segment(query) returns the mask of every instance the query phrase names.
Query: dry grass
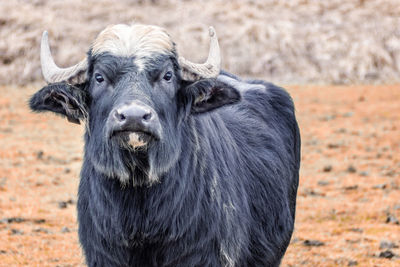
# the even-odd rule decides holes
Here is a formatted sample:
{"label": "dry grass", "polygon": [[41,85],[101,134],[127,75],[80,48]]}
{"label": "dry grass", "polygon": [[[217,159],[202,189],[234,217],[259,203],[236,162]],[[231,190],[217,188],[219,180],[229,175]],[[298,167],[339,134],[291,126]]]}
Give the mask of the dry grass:
{"label": "dry grass", "polygon": [[278,83],[391,83],[400,81],[400,6],[397,0],[356,0],[345,1],[335,0],[327,1],[321,0],[249,1],[189,1],[170,0],[166,1],[138,1],[132,0],[112,1],[108,0],[66,1],[34,0],[35,1],[10,0],[0,2],[0,84],[24,84],[34,81],[41,81],[38,50],[41,32],[46,29],[50,32],[51,43],[56,60],[61,65],[70,65],[80,60],[99,31],[109,24],[137,22],[151,24],[156,24],[166,27],[178,45],[181,54],[193,60],[203,60],[208,48],[207,25],[214,25],[219,36],[223,53],[223,67],[234,73],[251,76],[261,76]]}

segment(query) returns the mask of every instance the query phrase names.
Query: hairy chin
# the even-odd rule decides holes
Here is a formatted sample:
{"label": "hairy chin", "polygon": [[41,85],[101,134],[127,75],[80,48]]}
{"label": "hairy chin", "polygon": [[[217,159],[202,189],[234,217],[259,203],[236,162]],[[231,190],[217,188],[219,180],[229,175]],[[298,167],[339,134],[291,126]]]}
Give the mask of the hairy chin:
{"label": "hairy chin", "polygon": [[130,144],[120,139],[110,139],[101,145],[93,140],[88,143],[85,154],[89,159],[96,171],[111,179],[118,179],[123,187],[128,185],[137,186],[150,186],[159,181],[159,174],[152,172],[149,166],[148,149],[153,148],[154,150],[154,146],[140,146],[134,147]]}
{"label": "hairy chin", "polygon": [[163,142],[163,140],[151,141],[147,144],[134,147],[128,140],[117,138],[107,138],[100,141],[95,139],[87,140],[87,144],[85,153],[94,167],[96,171],[111,179],[118,179],[122,186],[130,185],[137,186],[150,186],[160,182],[163,175],[176,165],[181,151],[180,145],[169,142]]}

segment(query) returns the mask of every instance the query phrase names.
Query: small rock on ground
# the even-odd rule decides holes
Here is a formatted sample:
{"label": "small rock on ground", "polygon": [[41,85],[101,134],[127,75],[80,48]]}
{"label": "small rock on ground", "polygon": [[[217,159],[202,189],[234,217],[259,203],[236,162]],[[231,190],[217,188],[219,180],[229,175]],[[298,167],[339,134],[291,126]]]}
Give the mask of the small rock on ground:
{"label": "small rock on ground", "polygon": [[302,243],[306,246],[324,246],[325,244],[326,243],[316,240],[306,240]]}
{"label": "small rock on ground", "polygon": [[397,256],[390,250],[385,250],[387,251],[380,252],[379,257],[381,258],[385,258],[390,259],[394,257],[395,256]]}
{"label": "small rock on ground", "polygon": [[398,248],[400,247],[393,242],[385,240],[382,240],[380,243],[380,247],[378,248],[383,249],[387,249]]}
{"label": "small rock on ground", "polygon": [[386,223],[396,224],[399,225],[400,223],[398,219],[393,215],[392,214],[388,214],[387,216]]}

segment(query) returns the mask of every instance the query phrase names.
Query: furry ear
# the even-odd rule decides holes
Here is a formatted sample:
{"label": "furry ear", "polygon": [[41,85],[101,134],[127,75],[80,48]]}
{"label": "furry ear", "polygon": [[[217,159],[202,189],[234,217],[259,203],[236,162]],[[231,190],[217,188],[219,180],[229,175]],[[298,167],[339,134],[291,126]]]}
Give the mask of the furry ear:
{"label": "furry ear", "polygon": [[189,85],[183,89],[184,99],[191,102],[191,113],[202,113],[210,111],[223,106],[233,104],[241,100],[241,96],[239,91],[233,87],[225,83],[218,81],[214,79],[205,79],[196,82]]}
{"label": "furry ear", "polygon": [[[50,111],[65,116],[70,122],[80,124],[80,120],[87,117],[88,97],[87,93],[78,86],[75,86],[64,82],[62,83],[56,83],[47,85],[32,96],[29,102],[29,105],[32,110],[36,112]],[[81,87],[85,87],[82,84]]]}

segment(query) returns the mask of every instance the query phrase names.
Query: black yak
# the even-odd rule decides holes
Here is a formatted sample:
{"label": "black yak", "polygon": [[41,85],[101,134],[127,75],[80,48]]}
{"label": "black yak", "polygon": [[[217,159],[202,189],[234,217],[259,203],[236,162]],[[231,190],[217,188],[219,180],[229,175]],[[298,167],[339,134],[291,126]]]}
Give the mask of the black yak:
{"label": "black yak", "polygon": [[220,52],[215,31],[210,27],[211,44],[208,60],[203,64],[194,64],[178,56],[173,42],[165,30],[159,27],[142,25],[114,25],[103,30],[93,43],[85,59],[70,68],[58,68],[51,57],[46,31],[42,37],[41,58],[43,74],[48,84],[30,99],[30,108],[36,112],[51,111],[66,117],[72,123],[84,122],[86,127],[84,154],[77,204],[80,240],[88,266],[278,266],[289,244],[294,225],[300,158],[300,137],[292,100],[285,90],[263,81],[246,81],[220,70]]}

